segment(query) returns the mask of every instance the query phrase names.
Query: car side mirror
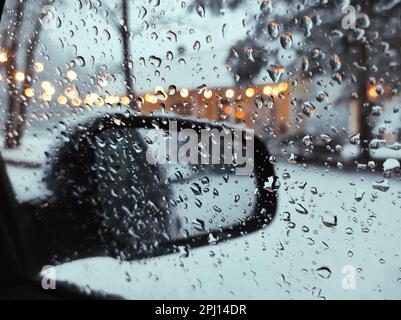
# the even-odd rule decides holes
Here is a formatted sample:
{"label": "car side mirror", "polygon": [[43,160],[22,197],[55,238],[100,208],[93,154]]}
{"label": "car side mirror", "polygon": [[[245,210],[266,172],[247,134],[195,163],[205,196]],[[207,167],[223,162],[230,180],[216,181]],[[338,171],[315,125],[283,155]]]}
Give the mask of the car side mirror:
{"label": "car side mirror", "polygon": [[40,214],[43,233],[51,237],[51,251],[57,253],[59,260],[81,258],[85,256],[108,255],[130,260],[170,253],[185,247],[192,248],[237,237],[265,227],[272,221],[277,207],[276,178],[265,144],[248,129],[219,124],[180,118],[127,116],[119,114],[109,114],[89,123],[78,125],[61,146],[57,146],[51,156],[46,183],[55,196],[44,214]]}

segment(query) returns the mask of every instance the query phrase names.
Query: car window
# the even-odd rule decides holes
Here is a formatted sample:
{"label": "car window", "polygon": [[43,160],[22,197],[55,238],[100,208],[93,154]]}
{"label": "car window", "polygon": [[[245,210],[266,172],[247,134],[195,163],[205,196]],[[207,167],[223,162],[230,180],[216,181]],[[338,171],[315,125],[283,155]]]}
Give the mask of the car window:
{"label": "car window", "polygon": [[[57,281],[73,283],[89,293],[104,292],[131,298],[305,298],[310,299],[401,298],[401,292],[401,188],[400,170],[401,152],[400,44],[401,1],[141,0],[64,0],[16,1],[6,0],[0,27],[0,151],[18,203],[29,228],[43,228],[43,221],[47,221],[45,235],[59,239],[48,244]],[[276,216],[256,230],[231,239],[229,233],[221,243],[212,232],[234,223],[244,224],[257,207],[258,181],[255,175],[236,175],[236,161],[227,166],[207,166],[190,164],[152,166],[146,160],[145,151],[160,152],[160,146],[147,130],[109,129],[94,138],[89,135],[90,124],[107,115],[126,118],[162,116],[218,123],[248,130],[265,144],[269,154],[258,161],[275,172],[264,184],[264,189],[277,198]],[[205,234],[209,236],[207,245],[195,248],[177,244],[176,251],[143,258],[142,253],[157,252],[160,240],[176,241]],[[55,243],[64,241],[68,235],[56,232],[58,225],[68,226],[79,249],[60,254]],[[82,231],[95,235],[84,240],[95,244],[100,238],[113,246],[81,255],[87,244],[76,239]],[[93,216],[78,221],[73,206],[78,203],[83,208],[98,205]],[[219,150],[219,157],[236,146],[234,142]],[[97,190],[81,188],[79,183],[87,183]],[[49,265],[36,274],[44,278]],[[200,141],[196,146],[202,154],[203,145]],[[83,167],[90,158],[94,165]],[[111,232],[96,232],[103,227]],[[176,148],[188,142],[184,138]],[[115,249],[123,242],[124,250]],[[54,205],[61,198],[64,205]]]}

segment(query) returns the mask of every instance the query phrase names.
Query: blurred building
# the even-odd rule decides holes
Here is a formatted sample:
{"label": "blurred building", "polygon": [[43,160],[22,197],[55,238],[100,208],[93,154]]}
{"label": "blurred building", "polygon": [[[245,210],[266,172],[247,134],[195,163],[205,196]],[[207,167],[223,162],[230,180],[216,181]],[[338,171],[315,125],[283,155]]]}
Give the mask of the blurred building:
{"label": "blurred building", "polygon": [[291,115],[289,92],[289,86],[286,82],[282,82],[276,85],[271,84],[250,86],[245,88],[231,87],[210,88],[206,87],[200,87],[193,89],[169,87],[170,88],[156,88],[154,92],[142,93],[139,98],[142,103],[142,112],[147,113],[157,112],[163,110],[167,112],[173,112],[180,115],[192,116],[213,121],[217,120],[226,121],[233,123],[244,123],[247,127],[256,129],[263,126],[273,125],[282,131],[286,129],[286,124]]}

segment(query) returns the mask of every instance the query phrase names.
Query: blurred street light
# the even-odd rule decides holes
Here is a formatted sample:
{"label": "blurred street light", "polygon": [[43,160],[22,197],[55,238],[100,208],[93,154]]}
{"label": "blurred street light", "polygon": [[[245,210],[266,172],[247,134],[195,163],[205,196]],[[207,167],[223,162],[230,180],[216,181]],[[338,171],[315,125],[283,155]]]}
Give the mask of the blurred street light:
{"label": "blurred street light", "polygon": [[0,50],[0,63],[4,63],[8,61],[8,55],[6,51],[2,50]]}
{"label": "blurred street light", "polygon": [[19,71],[18,70],[15,74],[15,80],[19,82],[21,82],[25,80],[25,74],[23,72]]}
{"label": "blurred street light", "polygon": [[181,97],[186,98],[188,97],[189,93],[188,89],[184,88],[183,87],[180,91],[180,93]]}
{"label": "blurred street light", "polygon": [[230,99],[234,97],[235,93],[233,89],[228,89],[225,94],[228,99]]}

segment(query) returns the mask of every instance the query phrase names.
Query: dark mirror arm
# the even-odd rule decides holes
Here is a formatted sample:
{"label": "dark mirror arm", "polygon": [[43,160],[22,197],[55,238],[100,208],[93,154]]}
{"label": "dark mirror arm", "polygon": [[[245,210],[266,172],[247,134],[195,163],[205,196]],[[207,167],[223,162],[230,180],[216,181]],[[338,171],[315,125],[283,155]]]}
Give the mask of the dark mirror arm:
{"label": "dark mirror arm", "polygon": [[20,225],[17,213],[17,205],[14,193],[10,182],[8,178],[5,165],[0,154],[0,262],[1,260],[0,267],[1,286],[14,285],[19,281],[23,280],[26,269],[23,246],[21,242],[21,234]]}

